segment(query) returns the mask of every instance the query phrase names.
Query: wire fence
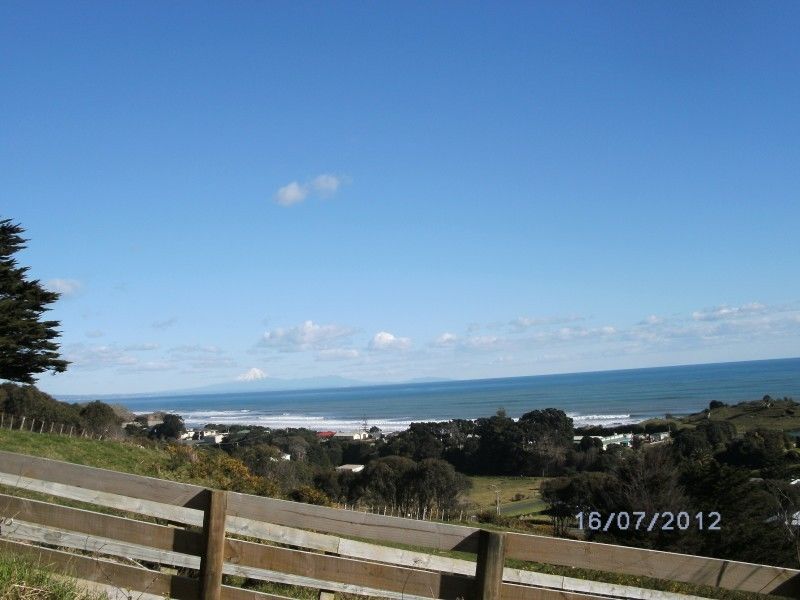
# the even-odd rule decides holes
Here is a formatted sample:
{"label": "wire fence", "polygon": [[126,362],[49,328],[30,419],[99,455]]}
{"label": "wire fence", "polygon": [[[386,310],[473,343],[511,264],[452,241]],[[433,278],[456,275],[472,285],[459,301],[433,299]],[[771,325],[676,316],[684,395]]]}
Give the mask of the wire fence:
{"label": "wire fence", "polygon": [[16,430],[42,434],[65,436],[92,439],[98,440],[107,439],[109,435],[99,434],[74,424],[67,424],[28,417],[23,415],[8,415],[3,412],[0,415],[0,429]]}

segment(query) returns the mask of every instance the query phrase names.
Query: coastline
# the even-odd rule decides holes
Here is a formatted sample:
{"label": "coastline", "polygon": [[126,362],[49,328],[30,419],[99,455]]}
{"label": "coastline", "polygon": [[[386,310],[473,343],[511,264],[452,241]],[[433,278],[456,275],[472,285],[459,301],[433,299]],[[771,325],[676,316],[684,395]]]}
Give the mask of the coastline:
{"label": "coastline", "polygon": [[522,377],[492,380],[436,382],[364,387],[235,393],[210,393],[193,395],[115,398],[117,402],[138,413],[161,411],[181,415],[187,424],[201,426],[210,423],[278,428],[301,427],[313,430],[334,430],[349,431],[361,429],[364,421],[387,432],[405,430],[413,422],[440,422],[455,419],[473,419],[492,416],[500,409],[513,419],[535,409],[554,408],[562,410],[574,420],[575,426],[596,425],[612,426],[630,424],[670,415],[688,415],[703,410],[712,400],[731,404],[760,399],[766,395],[800,397],[800,358],[746,363],[730,363],[553,376]]}

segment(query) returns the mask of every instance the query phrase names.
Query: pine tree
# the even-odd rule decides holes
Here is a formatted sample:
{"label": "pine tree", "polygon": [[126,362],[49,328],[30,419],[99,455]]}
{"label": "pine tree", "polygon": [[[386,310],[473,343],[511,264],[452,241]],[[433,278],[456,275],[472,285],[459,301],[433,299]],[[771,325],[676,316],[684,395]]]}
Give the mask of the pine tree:
{"label": "pine tree", "polygon": [[34,384],[36,375],[46,371],[61,372],[66,370],[68,362],[61,359],[58,352],[59,346],[54,340],[60,335],[56,328],[60,324],[56,321],[41,320],[43,313],[49,309],[48,305],[58,300],[59,294],[46,290],[38,280],[29,280],[25,277],[29,267],[18,267],[13,254],[25,248],[24,230],[20,225],[12,223],[10,219],[0,220],[0,379],[29,384]]}

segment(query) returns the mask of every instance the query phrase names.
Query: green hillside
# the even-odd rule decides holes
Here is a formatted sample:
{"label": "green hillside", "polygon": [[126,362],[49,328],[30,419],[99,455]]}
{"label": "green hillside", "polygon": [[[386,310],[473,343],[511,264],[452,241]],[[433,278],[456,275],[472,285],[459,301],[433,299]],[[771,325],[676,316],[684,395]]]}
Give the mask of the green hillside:
{"label": "green hillside", "polygon": [[735,405],[718,407],[690,415],[681,419],[681,423],[692,426],[708,420],[731,423],[736,427],[736,431],[740,433],[757,429],[778,430],[786,432],[800,430],[800,404],[788,398],[776,400],[768,398],[764,400],[740,403]]}
{"label": "green hillside", "polygon": [[182,446],[145,441],[129,441],[95,440],[14,430],[0,429],[0,450],[36,456],[135,474],[149,476],[239,492],[271,496],[278,495],[274,485],[262,478],[254,476],[242,462],[219,450],[211,449],[198,449]]}

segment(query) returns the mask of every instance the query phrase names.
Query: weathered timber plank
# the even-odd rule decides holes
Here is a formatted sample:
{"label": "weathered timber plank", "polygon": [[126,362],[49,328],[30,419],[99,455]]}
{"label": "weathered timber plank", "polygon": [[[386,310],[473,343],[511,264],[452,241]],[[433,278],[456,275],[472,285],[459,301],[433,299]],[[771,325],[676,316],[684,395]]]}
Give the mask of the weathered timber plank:
{"label": "weathered timber plank", "polygon": [[[561,591],[592,596],[598,595],[616,598],[622,598],[640,600],[701,600],[700,597],[669,592],[589,580],[580,579],[510,568],[506,567],[504,571],[503,579],[505,583],[542,588],[549,588],[553,591]],[[503,590],[501,594],[507,594]]]}
{"label": "weathered timber plank", "polygon": [[421,596],[408,593],[371,588],[345,583],[326,581],[309,577],[284,573],[240,565],[225,564],[226,573],[248,578],[274,582],[288,585],[316,589],[326,589],[347,594],[351,594],[384,598],[392,600],[428,600],[431,595]]}
{"label": "weathered timber plank", "polygon": [[117,509],[191,525],[202,525],[203,515],[201,510],[179,507],[147,500],[136,499],[114,493],[94,491],[86,488],[39,480],[0,472],[0,484],[59,497]]}
{"label": "weathered timber plank", "polygon": [[55,566],[61,573],[81,579],[103,583],[126,589],[173,598],[177,600],[198,600],[198,581],[184,577],[166,574],[112,562],[34,546],[6,540],[0,540],[0,550],[9,552],[51,569]]}
{"label": "weathered timber plank", "polygon": [[229,492],[228,505],[228,515],[305,529],[370,539],[404,543],[419,546],[447,550],[457,550],[476,553],[479,529],[461,526],[344,510]]}
{"label": "weathered timber plank", "polygon": [[[226,531],[259,538],[264,540],[334,553],[344,557],[381,562],[414,568],[471,576],[475,575],[476,563],[472,561],[389,547],[318,533],[228,515]],[[546,574],[505,567],[502,578],[508,582],[584,593],[642,600],[684,600],[695,597],[668,592]]]}
{"label": "weathered timber plank", "polygon": [[10,524],[0,525],[0,538],[39,543],[92,552],[109,556],[120,557],[185,568],[200,569],[200,557],[177,553],[166,550],[160,550],[141,545],[122,542],[109,538],[105,538],[59,530],[21,521],[15,521]]}
{"label": "weathered timber plank", "polygon": [[473,597],[474,579],[462,576],[418,570],[372,562],[360,561],[338,557],[227,539],[226,544],[226,562],[304,576],[326,581],[345,583],[427,597],[444,598]]}
{"label": "weathered timber plank", "polygon": [[[37,525],[19,522],[2,529],[2,535],[17,540],[58,545],[62,547],[94,552],[104,555],[152,562],[197,570],[200,566],[200,558],[123,543],[103,538],[99,538],[45,528]],[[388,598],[396,600],[423,600],[422,596],[411,595],[407,593],[389,591],[376,588],[370,588],[349,583],[330,582],[301,575],[294,575],[266,569],[225,562],[223,569],[225,574],[304,587],[332,589],[339,592]]]}
{"label": "weathered timber plank", "polygon": [[505,556],[505,532],[481,531],[479,541],[479,548],[477,556],[476,579],[476,591],[480,600],[500,600]]}
{"label": "weathered timber plank", "polygon": [[56,575],[56,577],[66,581],[70,581],[75,583],[82,589],[91,592],[102,594],[106,594],[108,600],[164,600],[163,596],[148,593],[139,591],[133,591],[127,590],[110,585],[81,579],[72,578]]}
{"label": "weathered timber plank", "polygon": [[502,600],[608,600],[608,598],[599,596],[556,590],[530,587],[511,584],[503,584],[501,590],[501,596]]}
{"label": "weathered timber plank", "polygon": [[205,545],[205,550],[202,555],[200,570],[201,592],[203,600],[220,600],[224,558],[225,542],[225,516],[227,504],[227,495],[225,491],[217,490],[205,490],[207,508],[204,513],[203,534]]}
{"label": "weathered timber plank", "polygon": [[125,496],[132,498],[202,510],[204,509],[204,497],[200,494],[204,488],[198,486],[81,465],[2,451],[0,451],[0,471],[6,474],[19,476]]}
{"label": "weathered timber plank", "polygon": [[239,588],[228,586],[221,586],[221,600],[294,600],[291,598],[274,594]]}
{"label": "weathered timber plank", "polygon": [[[142,546],[68,532],[17,521],[10,525],[0,527],[0,535],[20,540],[58,545],[63,547],[91,551],[111,556],[123,557],[198,570],[201,562],[198,557],[156,550]],[[507,582],[574,592],[640,600],[694,600],[695,597],[667,592],[545,574],[509,568],[505,568],[503,576]],[[408,595],[358,586],[347,583],[337,583],[280,573],[266,569],[253,568],[233,563],[225,563],[223,571],[227,574],[308,587],[333,589],[339,592],[366,595],[379,595],[408,600]],[[454,562],[457,569],[445,570],[450,573],[462,571],[464,575],[474,575],[475,562],[443,557],[432,557]],[[407,565],[418,568],[430,568],[418,563]]]}
{"label": "weathered timber plank", "polygon": [[30,522],[49,527],[146,546],[158,549],[199,556],[203,550],[203,542],[201,533],[164,526],[63,506],[0,494],[0,517]]}
{"label": "weathered timber plank", "polygon": [[645,576],[736,590],[796,597],[800,594],[800,571],[791,569],[650,550],[598,543],[513,533],[508,533],[506,543],[507,557],[555,565],[564,565],[595,570]]}

